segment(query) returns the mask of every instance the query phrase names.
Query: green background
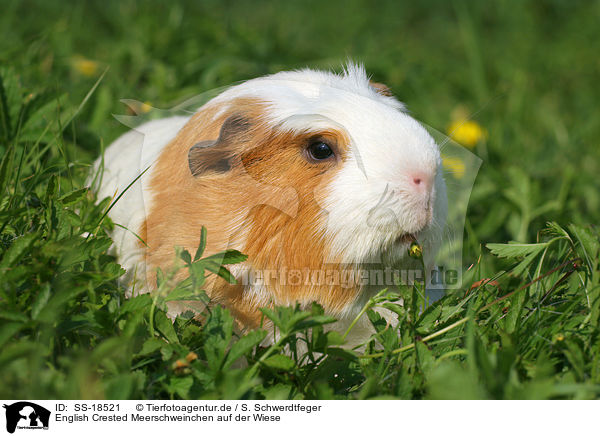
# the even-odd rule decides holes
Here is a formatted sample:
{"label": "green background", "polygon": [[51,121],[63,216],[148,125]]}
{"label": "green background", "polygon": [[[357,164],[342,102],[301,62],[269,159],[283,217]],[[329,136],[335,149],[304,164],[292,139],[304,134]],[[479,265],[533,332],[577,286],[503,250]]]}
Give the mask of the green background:
{"label": "green background", "polygon": [[[188,398],[367,398],[383,396],[402,398],[596,398],[600,374],[598,236],[596,225],[600,217],[600,85],[600,1],[297,1],[283,2],[237,1],[162,2],[106,1],[74,2],[1,0],[0,49],[3,112],[0,222],[2,257],[0,261],[0,393],[1,397]],[[363,361],[337,350],[337,357],[300,367],[276,349],[244,351],[258,372],[213,366],[207,329],[188,321],[169,327],[157,301],[124,301],[115,281],[120,269],[107,255],[109,220],[97,223],[103,212],[81,188],[91,163],[108,144],[127,129],[112,114],[130,114],[120,99],[134,99],[165,110],[205,91],[269,73],[303,67],[339,70],[348,59],[363,63],[375,81],[386,83],[417,119],[443,132],[459,112],[469,114],[488,134],[472,151],[484,160],[470,200],[465,233],[465,266],[474,264],[461,291],[440,302],[440,312],[422,314],[417,294],[404,294],[401,343],[382,332],[385,352],[412,343],[411,350]],[[543,241],[565,232],[551,249],[524,248],[511,251],[496,247],[493,256],[484,244]],[[174,372],[172,365],[191,351],[199,353],[189,372]],[[481,293],[469,292],[470,283],[486,277],[498,278],[501,287],[483,287]],[[227,338],[227,315],[218,312],[211,321],[218,337]],[[458,321],[448,337],[442,335],[425,347],[420,339]],[[522,289],[494,309],[483,309],[497,297]],[[547,237],[539,233],[549,221],[558,222]],[[92,62],[89,74],[77,67],[82,58]],[[98,236],[82,242],[79,233],[96,230]],[[574,273],[565,270],[574,260],[581,269]],[[21,126],[17,119],[37,114]]]}

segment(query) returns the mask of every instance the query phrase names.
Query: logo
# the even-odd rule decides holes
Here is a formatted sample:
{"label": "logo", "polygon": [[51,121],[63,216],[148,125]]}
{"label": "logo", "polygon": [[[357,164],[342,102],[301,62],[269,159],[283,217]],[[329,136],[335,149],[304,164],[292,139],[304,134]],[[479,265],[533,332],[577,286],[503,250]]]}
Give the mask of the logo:
{"label": "logo", "polygon": [[48,429],[50,416],[51,412],[43,407],[31,402],[22,401],[7,405],[2,405],[6,410],[6,428],[9,433],[14,433],[16,429]]}

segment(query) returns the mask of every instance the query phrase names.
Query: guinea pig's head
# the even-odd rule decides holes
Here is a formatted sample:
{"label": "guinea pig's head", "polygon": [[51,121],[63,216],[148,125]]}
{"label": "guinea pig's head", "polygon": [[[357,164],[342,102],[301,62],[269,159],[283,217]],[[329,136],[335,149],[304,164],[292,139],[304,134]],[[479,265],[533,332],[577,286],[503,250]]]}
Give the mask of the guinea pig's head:
{"label": "guinea pig's head", "polygon": [[[224,119],[217,141],[196,144],[190,151],[190,171],[196,175],[211,171],[229,175],[241,172],[266,185],[292,189],[297,193],[298,210],[293,225],[287,220],[288,241],[296,251],[321,252],[324,262],[333,261],[355,264],[377,262],[384,259],[395,262],[405,256],[410,243],[416,239],[425,247],[434,247],[440,238],[446,215],[446,194],[439,149],[431,136],[382,85],[371,83],[362,67],[350,64],[343,74],[306,70],[287,72],[252,80],[231,88],[209,103],[208,107],[219,108],[213,117]],[[266,217],[261,234],[265,239],[275,225],[273,217]],[[248,204],[258,199],[242,195]]]}

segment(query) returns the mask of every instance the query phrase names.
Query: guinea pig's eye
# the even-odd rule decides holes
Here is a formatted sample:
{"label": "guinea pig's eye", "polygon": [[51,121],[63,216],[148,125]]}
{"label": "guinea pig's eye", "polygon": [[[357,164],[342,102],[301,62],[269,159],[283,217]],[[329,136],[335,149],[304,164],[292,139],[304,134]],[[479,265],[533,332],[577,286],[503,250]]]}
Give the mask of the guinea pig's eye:
{"label": "guinea pig's eye", "polygon": [[325,160],[333,155],[333,151],[329,145],[321,141],[317,141],[310,144],[308,148],[308,151],[311,157],[316,160]]}

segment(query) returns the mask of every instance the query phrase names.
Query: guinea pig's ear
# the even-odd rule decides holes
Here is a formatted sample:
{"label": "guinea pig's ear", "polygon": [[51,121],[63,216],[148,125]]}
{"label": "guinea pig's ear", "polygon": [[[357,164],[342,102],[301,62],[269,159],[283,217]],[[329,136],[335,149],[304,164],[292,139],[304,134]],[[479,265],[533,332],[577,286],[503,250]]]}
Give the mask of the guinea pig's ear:
{"label": "guinea pig's ear", "polygon": [[384,84],[375,82],[370,82],[370,86],[375,89],[376,92],[382,95],[387,96],[394,96],[389,88],[389,87]]}
{"label": "guinea pig's ear", "polygon": [[219,137],[215,140],[202,141],[191,147],[188,153],[188,163],[191,174],[195,177],[209,173],[218,174],[226,173],[231,169],[236,145],[247,140],[247,134],[251,126],[248,119],[238,114],[234,114],[225,120],[220,130]]}

